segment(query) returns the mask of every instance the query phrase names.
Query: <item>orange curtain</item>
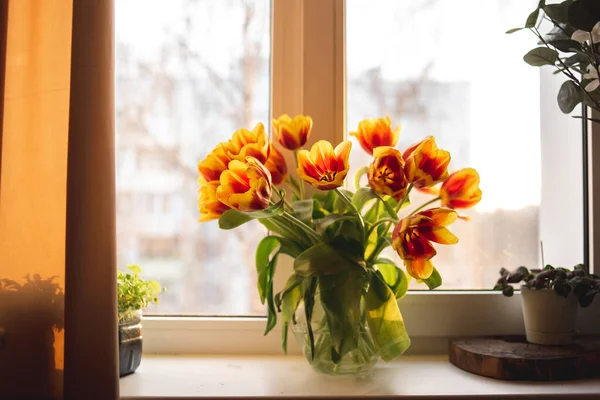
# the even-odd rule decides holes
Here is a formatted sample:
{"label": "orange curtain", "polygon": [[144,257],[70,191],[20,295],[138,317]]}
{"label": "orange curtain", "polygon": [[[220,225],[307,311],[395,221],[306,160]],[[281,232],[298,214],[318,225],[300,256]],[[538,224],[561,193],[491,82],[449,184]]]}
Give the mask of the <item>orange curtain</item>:
{"label": "orange curtain", "polygon": [[0,349],[0,398],[103,399],[118,399],[114,182],[113,5],[111,0],[0,0],[0,174],[0,332],[5,332],[4,348]]}

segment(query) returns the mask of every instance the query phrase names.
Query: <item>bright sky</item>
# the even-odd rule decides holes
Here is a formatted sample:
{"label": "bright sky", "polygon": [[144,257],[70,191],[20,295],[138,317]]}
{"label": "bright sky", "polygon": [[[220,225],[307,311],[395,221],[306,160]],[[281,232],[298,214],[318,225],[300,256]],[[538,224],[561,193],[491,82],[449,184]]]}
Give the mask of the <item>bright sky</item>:
{"label": "bright sky", "polygon": [[[424,66],[433,61],[434,65],[429,77],[440,82],[468,82],[471,89],[469,110],[470,164],[480,171],[484,196],[478,209],[513,208],[540,203],[539,69],[527,66],[522,60],[522,55],[535,46],[536,40],[528,31],[509,35],[503,34],[507,29],[522,25],[527,15],[535,6],[538,0],[347,0],[347,61],[349,74],[356,76],[379,65],[386,80],[402,80],[418,77]],[[186,16],[193,18],[195,27],[190,36],[193,49],[210,55],[210,64],[226,78],[233,55],[241,53],[241,29],[242,15],[238,0],[204,0],[198,4],[210,7],[209,11],[198,6],[189,10],[184,9],[185,0],[118,0],[116,4],[116,38],[133,46],[133,57],[156,60],[158,44],[165,39],[165,28],[182,33]],[[262,26],[268,27],[269,1],[255,0],[256,12],[264,18]],[[415,12],[415,7],[427,3],[434,3],[431,7]],[[268,48],[269,37],[264,29],[264,48]],[[140,6],[144,8],[143,19],[139,11]]]}

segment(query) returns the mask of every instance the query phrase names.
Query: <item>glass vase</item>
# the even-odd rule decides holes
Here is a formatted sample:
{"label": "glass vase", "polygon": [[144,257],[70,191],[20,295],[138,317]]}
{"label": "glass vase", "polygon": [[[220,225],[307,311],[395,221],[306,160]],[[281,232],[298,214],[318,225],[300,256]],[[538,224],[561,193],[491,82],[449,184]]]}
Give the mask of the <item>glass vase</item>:
{"label": "glass vase", "polygon": [[317,372],[332,375],[367,375],[379,360],[378,352],[367,324],[363,308],[359,326],[358,347],[347,353],[336,363],[332,358],[332,351],[333,345],[332,336],[329,330],[324,312],[318,296],[316,296],[313,311],[312,325],[314,341],[314,358],[311,353],[310,340],[305,317],[303,304],[297,309],[295,316],[296,323],[291,325],[291,329],[307,360],[313,369]]}

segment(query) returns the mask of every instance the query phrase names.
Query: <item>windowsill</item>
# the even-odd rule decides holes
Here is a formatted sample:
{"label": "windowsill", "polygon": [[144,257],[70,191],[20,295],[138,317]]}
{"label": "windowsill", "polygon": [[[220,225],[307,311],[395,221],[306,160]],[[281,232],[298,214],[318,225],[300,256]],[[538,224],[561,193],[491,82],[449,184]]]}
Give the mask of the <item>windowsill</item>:
{"label": "windowsill", "polygon": [[404,399],[423,398],[503,398],[596,398],[600,392],[600,379],[550,383],[522,382],[505,382],[470,374],[455,367],[449,363],[446,356],[406,356],[392,363],[379,362],[371,377],[358,379],[324,376],[313,371],[302,356],[159,356],[145,355],[137,372],[120,380],[121,400],[148,399],[166,399],[220,397],[322,397],[373,396],[398,397]]}

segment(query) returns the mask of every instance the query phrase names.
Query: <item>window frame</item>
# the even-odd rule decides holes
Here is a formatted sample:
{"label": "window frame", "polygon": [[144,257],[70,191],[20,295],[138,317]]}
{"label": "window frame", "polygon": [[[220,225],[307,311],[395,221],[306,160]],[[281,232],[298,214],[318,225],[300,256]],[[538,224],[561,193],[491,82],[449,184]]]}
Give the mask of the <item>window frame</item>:
{"label": "window frame", "polygon": [[[322,138],[336,144],[345,139],[345,89],[345,0],[272,0],[271,95],[271,114],[276,115],[284,114],[310,114],[315,122],[310,144]],[[519,292],[511,298],[505,298],[498,292],[476,291],[435,291],[431,292],[409,292],[400,305],[412,342],[411,353],[444,353],[447,349],[447,338],[455,336],[524,334]],[[150,316],[144,318],[144,352],[155,354],[282,354],[280,336],[277,331],[264,336],[266,317],[206,317]],[[595,236],[592,229],[600,213],[593,214],[594,205],[600,210],[600,160],[600,143],[600,139],[594,141],[592,137],[600,135],[600,124],[592,126],[591,122],[588,126],[589,220],[590,231],[589,240],[590,265],[593,265],[594,249],[600,254],[600,234]],[[554,113],[545,114],[558,117],[541,119],[541,130],[553,140],[571,140],[560,136],[564,129],[582,123],[569,117]],[[556,109],[555,94],[560,83],[547,84],[553,74],[541,70],[541,115],[551,108]],[[596,301],[593,306],[582,311],[578,329],[582,332],[600,332],[600,320],[590,317],[600,311],[600,301]],[[564,251],[559,237],[553,238],[552,233],[557,224],[541,225],[541,236],[545,242],[545,248],[555,248],[548,260]],[[292,259],[282,257],[275,279],[275,289],[283,287],[286,277],[292,270]],[[542,148],[552,154],[560,153],[563,143],[556,141],[550,146],[542,138]],[[573,179],[567,182],[579,191],[583,203],[583,169],[579,166],[580,184]],[[542,165],[556,163],[553,157],[542,157]],[[298,354],[300,349],[292,344],[288,352]],[[291,155],[285,152],[288,165],[293,165],[294,161]],[[574,170],[562,171],[567,181]],[[549,214],[561,212],[550,205]],[[599,194],[594,196],[594,187]]]}

